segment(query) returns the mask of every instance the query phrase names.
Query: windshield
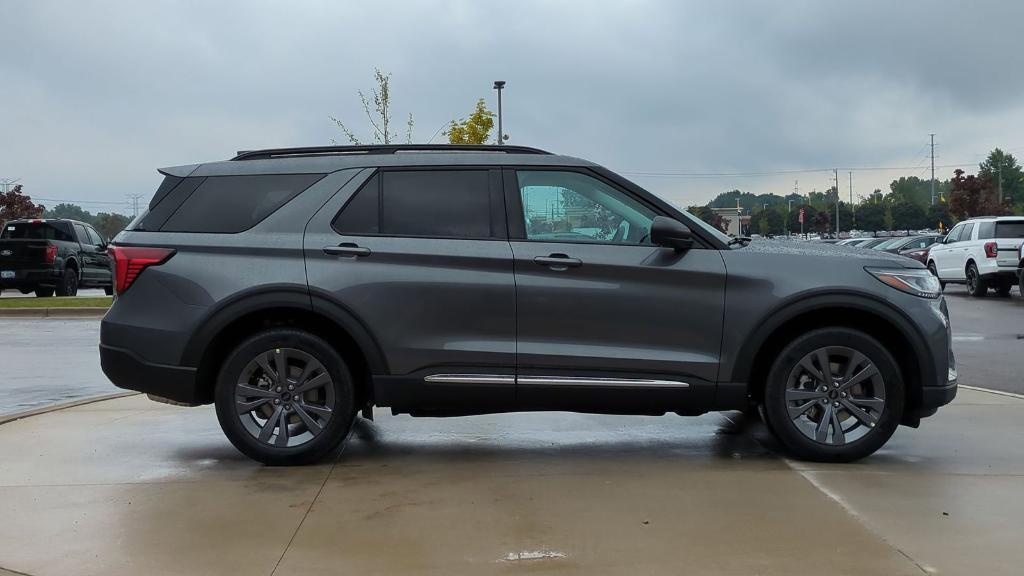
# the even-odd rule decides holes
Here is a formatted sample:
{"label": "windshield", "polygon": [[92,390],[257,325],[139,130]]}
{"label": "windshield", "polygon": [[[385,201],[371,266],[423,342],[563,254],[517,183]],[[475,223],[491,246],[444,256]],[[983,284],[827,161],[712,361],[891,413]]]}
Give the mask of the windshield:
{"label": "windshield", "polygon": [[883,241],[872,247],[877,250],[882,250],[896,247],[899,244],[906,241],[906,238],[901,237]]}

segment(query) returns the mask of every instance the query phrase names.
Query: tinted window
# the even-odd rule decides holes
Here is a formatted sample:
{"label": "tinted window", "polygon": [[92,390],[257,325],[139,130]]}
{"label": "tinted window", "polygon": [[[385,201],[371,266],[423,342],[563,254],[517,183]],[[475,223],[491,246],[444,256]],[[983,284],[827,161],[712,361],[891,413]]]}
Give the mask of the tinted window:
{"label": "tinted window", "polygon": [[1024,238],[1024,220],[1018,221],[1007,221],[997,222],[995,226],[995,238]]}
{"label": "tinted window", "polygon": [[492,236],[490,195],[488,185],[489,179],[487,170],[433,170],[429,171],[404,171],[382,172],[381,177],[381,199],[380,230],[383,234],[401,236],[424,236],[454,238],[487,238]]}
{"label": "tinted window", "polygon": [[978,239],[987,239],[994,238],[995,228],[995,222],[988,221],[990,222],[982,222],[978,223]]}
{"label": "tinted window", "polygon": [[953,243],[959,240],[959,236],[963,229],[963,225],[957,225],[948,233],[945,239],[946,243]]}
{"label": "tinted window", "polygon": [[183,181],[183,178],[172,176],[165,176],[165,177],[149,204],[149,208],[153,208],[172,190],[180,183]]}
{"label": "tinted window", "polygon": [[259,175],[207,177],[184,201],[162,226],[160,231],[183,232],[236,233],[253,227],[301,192],[322,178],[323,174],[303,174],[299,175]]}
{"label": "tinted window", "polygon": [[366,182],[347,203],[333,223],[333,227],[340,233],[353,235],[370,234],[378,234],[380,229],[379,221],[380,175],[376,174]]}
{"label": "tinted window", "polygon": [[575,172],[543,171],[517,171],[527,239],[546,241],[593,242],[634,245],[651,243],[649,232],[655,212],[628,195],[593,177]]}
{"label": "tinted window", "polygon": [[61,223],[39,222],[37,223],[25,222],[19,223],[11,223],[6,225],[0,234],[0,238],[7,239],[35,239],[44,240],[75,241],[68,232],[65,224]]}
{"label": "tinted window", "polygon": [[961,241],[966,241],[971,240],[975,224],[973,223],[966,223],[964,227],[959,239]]}
{"label": "tinted window", "polygon": [[89,238],[89,243],[93,245],[99,245],[103,244],[103,241],[99,234],[91,227],[85,228]]}
{"label": "tinted window", "polygon": [[80,224],[75,224],[74,227],[77,236],[80,243],[89,244],[90,242],[89,238],[84,226]]}

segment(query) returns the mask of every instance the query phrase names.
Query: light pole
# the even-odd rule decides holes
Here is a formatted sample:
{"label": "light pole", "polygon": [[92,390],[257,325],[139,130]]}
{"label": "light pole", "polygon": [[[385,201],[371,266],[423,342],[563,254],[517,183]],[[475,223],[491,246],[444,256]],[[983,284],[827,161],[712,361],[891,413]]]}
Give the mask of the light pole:
{"label": "light pole", "polygon": [[504,138],[502,119],[502,91],[506,83],[504,80],[499,80],[494,82],[494,88],[497,92],[497,106],[498,128],[498,133],[497,144],[502,146]]}

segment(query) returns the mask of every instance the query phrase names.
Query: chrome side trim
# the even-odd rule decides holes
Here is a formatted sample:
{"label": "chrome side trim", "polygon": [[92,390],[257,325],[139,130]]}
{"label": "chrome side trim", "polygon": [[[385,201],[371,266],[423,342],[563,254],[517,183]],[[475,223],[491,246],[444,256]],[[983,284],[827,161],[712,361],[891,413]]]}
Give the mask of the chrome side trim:
{"label": "chrome side trim", "polygon": [[518,376],[517,384],[539,386],[569,386],[614,387],[661,388],[688,388],[689,384],[685,382],[669,380],[584,377],[527,376]]}
{"label": "chrome side trim", "polygon": [[515,384],[515,375],[472,374],[436,374],[425,376],[424,381],[430,383],[459,384]]}

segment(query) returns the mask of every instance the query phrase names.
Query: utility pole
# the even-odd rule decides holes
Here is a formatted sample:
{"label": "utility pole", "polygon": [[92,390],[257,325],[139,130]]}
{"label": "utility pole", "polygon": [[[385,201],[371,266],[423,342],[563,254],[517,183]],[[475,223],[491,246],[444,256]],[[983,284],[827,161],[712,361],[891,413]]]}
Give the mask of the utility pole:
{"label": "utility pole", "polygon": [[930,136],[931,156],[931,180],[930,184],[931,196],[931,204],[934,205],[936,200],[935,191],[935,173],[934,138],[935,134],[931,132]]}
{"label": "utility pole", "polygon": [[1003,156],[1000,156],[998,160],[998,191],[997,206],[1003,202],[1003,183],[1002,174]]}
{"label": "utility pole", "polygon": [[0,187],[2,187],[2,192],[5,194],[10,191],[10,188],[19,181],[20,181],[20,177],[11,179],[7,178],[0,179]]}
{"label": "utility pole", "polygon": [[139,200],[144,196],[141,194],[131,194],[127,196],[129,200],[129,205],[131,209],[133,214],[133,218],[137,217],[139,212]]}
{"label": "utility pole", "polygon": [[506,83],[505,81],[501,80],[497,81],[494,81],[494,88],[497,92],[497,105],[498,127],[498,132],[497,145],[503,145],[505,137],[503,130],[502,117],[502,91]]}
{"label": "utility pole", "polygon": [[837,167],[834,171],[835,184],[836,196],[836,218],[834,230],[835,232],[835,238],[838,239],[839,237],[839,214],[840,200],[838,184],[838,171]]}
{"label": "utility pole", "polygon": [[852,169],[849,173],[849,194],[850,202],[852,217],[852,224],[851,229],[856,228],[855,207],[853,199],[853,188]]}

